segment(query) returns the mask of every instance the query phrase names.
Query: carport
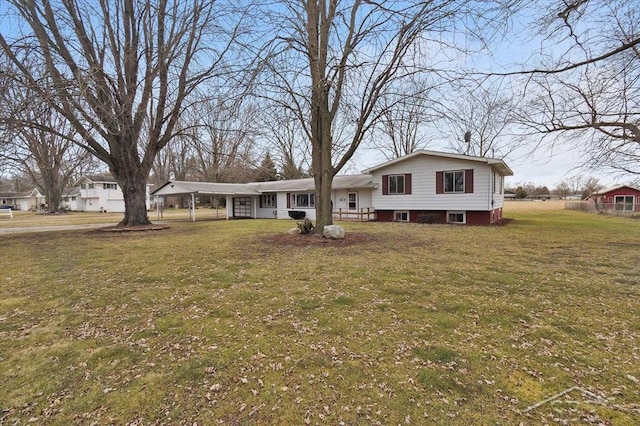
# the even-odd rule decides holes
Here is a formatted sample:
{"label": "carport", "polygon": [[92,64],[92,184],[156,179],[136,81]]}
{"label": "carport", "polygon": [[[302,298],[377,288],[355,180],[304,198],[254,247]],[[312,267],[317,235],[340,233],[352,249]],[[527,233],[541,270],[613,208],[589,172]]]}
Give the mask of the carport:
{"label": "carport", "polygon": [[[168,181],[157,189],[152,192],[151,196],[163,197],[174,196],[190,197],[191,201],[190,217],[192,221],[196,221],[196,215],[195,202],[197,196],[214,196],[227,198],[227,220],[234,215],[235,199],[239,200],[249,198],[250,200],[260,195],[260,192],[244,184],[177,181]],[[239,217],[251,217],[252,213],[250,209],[247,211],[243,203],[243,216]],[[231,208],[231,215],[229,214]]]}

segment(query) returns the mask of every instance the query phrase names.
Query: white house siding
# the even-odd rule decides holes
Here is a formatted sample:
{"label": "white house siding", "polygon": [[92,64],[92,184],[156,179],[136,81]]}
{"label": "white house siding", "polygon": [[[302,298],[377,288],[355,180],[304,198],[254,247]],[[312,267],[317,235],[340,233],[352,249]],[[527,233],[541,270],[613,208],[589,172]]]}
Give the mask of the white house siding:
{"label": "white house siding", "polygon": [[62,201],[61,204],[66,210],[74,211],[78,211],[78,205],[77,198],[75,197],[67,197],[69,201]]}
{"label": "white house siding", "polygon": [[[361,189],[342,189],[333,191],[332,196],[334,217],[346,219],[361,219],[363,218],[359,215],[368,211],[373,211],[372,204],[371,188]],[[357,210],[349,210],[348,195],[351,193],[357,193]],[[363,219],[367,220],[366,215]]]}
{"label": "white house siding", "polygon": [[[484,211],[490,210],[491,194],[489,190],[491,170],[489,165],[477,162],[429,156],[419,156],[373,171],[373,183],[377,186],[372,192],[372,204],[379,210],[420,210],[465,211],[469,210]],[[436,194],[436,172],[447,171],[467,170],[474,169],[473,193],[457,194]],[[405,195],[382,195],[382,175],[411,174],[412,186],[412,193]]]}
{"label": "white house siding", "polygon": [[[124,196],[119,186],[115,189],[105,189],[103,181],[97,181],[93,182],[84,178],[81,182],[86,185],[93,184],[93,188],[80,189],[77,198],[76,207],[78,211],[82,211],[97,212],[101,211],[114,212],[125,212]],[[149,185],[147,185],[146,206],[148,211],[150,208],[150,204]],[[112,184],[114,182],[106,182]]]}
{"label": "white house siding", "polygon": [[262,196],[253,197],[252,201],[256,207],[256,218],[270,219],[277,218],[278,212],[281,202],[277,193],[276,195],[276,207],[260,207],[260,197]]}
{"label": "white house siding", "polygon": [[[314,191],[296,191],[292,192],[277,192],[277,208],[258,208],[258,213],[257,217],[262,218],[267,218],[290,219],[289,210],[303,211],[306,213],[306,217],[313,221],[316,220],[316,215],[315,208],[305,208],[295,207],[287,208],[287,195],[290,194],[312,192]],[[348,207],[347,202],[347,194],[350,192],[358,192],[358,205],[359,211],[372,207],[371,189],[355,189],[353,190],[336,190],[332,191],[333,210],[337,212],[340,207],[346,212]],[[273,213],[274,209],[278,213],[275,217]]]}
{"label": "white house siding", "polygon": [[495,187],[495,192],[492,188],[493,193],[492,194],[492,200],[494,201],[493,206],[494,209],[504,207],[504,178],[498,171],[493,171],[492,176],[497,180],[494,186],[492,180],[491,185]]}
{"label": "white house siding", "polygon": [[92,212],[96,212],[99,211],[100,207],[100,199],[97,197],[82,197],[84,202],[83,205],[82,211]]}

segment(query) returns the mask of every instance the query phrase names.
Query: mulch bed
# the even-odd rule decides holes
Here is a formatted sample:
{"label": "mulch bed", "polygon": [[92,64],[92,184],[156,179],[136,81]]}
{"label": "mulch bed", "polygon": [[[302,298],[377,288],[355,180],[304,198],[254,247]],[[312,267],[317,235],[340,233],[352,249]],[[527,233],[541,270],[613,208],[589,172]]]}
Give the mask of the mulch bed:
{"label": "mulch bed", "polygon": [[320,235],[314,234],[281,234],[268,237],[268,243],[281,246],[308,247],[339,247],[350,246],[373,241],[374,237],[368,234],[355,232],[347,232],[344,239],[333,239],[325,238]]}
{"label": "mulch bed", "polygon": [[112,232],[116,233],[121,232],[131,232],[154,231],[158,231],[167,229],[171,226],[164,224],[149,224],[151,225],[129,226],[119,226],[119,225],[100,228],[96,230],[99,232]]}

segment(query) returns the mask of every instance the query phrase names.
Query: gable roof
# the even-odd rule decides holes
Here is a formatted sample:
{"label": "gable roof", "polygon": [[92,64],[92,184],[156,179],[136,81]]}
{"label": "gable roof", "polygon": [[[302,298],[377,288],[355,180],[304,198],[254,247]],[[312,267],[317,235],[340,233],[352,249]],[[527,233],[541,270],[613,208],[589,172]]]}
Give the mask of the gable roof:
{"label": "gable roof", "polygon": [[496,168],[503,176],[512,176],[513,172],[506,164],[503,160],[499,159],[472,156],[460,154],[426,150],[419,150],[402,157],[400,157],[372,167],[363,171],[365,173],[370,173],[407,160],[416,157],[425,156],[454,159],[468,161],[484,163]]}
{"label": "gable roof", "polygon": [[99,182],[115,183],[117,182],[115,178],[110,174],[98,174],[96,175],[87,175],[80,178],[78,182],[85,180],[85,181],[89,181],[94,183]]}
{"label": "gable roof", "polygon": [[619,189],[626,188],[630,189],[634,191],[640,192],[640,189],[629,185],[619,185],[615,186],[609,187],[596,192],[590,193],[589,197],[596,195],[603,195],[613,191],[615,191]]}
{"label": "gable roof", "polygon": [[36,186],[32,191],[12,192],[8,192],[0,193],[0,197],[4,198],[19,199],[23,199],[35,197],[43,197],[42,192]]}

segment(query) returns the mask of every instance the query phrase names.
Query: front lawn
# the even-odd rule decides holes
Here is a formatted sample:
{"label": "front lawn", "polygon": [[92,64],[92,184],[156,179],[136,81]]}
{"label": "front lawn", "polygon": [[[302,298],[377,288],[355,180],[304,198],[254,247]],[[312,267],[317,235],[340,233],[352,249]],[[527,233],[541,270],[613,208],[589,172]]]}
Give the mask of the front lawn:
{"label": "front lawn", "polygon": [[[343,223],[354,244],[315,244],[312,236],[302,244],[290,245],[281,237],[294,222],[281,220],[174,222],[167,231],[120,234],[82,231],[2,236],[0,291],[0,424],[249,424],[501,424],[582,423],[631,425],[640,424],[640,221],[549,208],[539,209],[534,205],[505,211],[514,221],[507,226],[485,227],[375,223]],[[562,396],[530,409],[550,396],[576,387]]]}

